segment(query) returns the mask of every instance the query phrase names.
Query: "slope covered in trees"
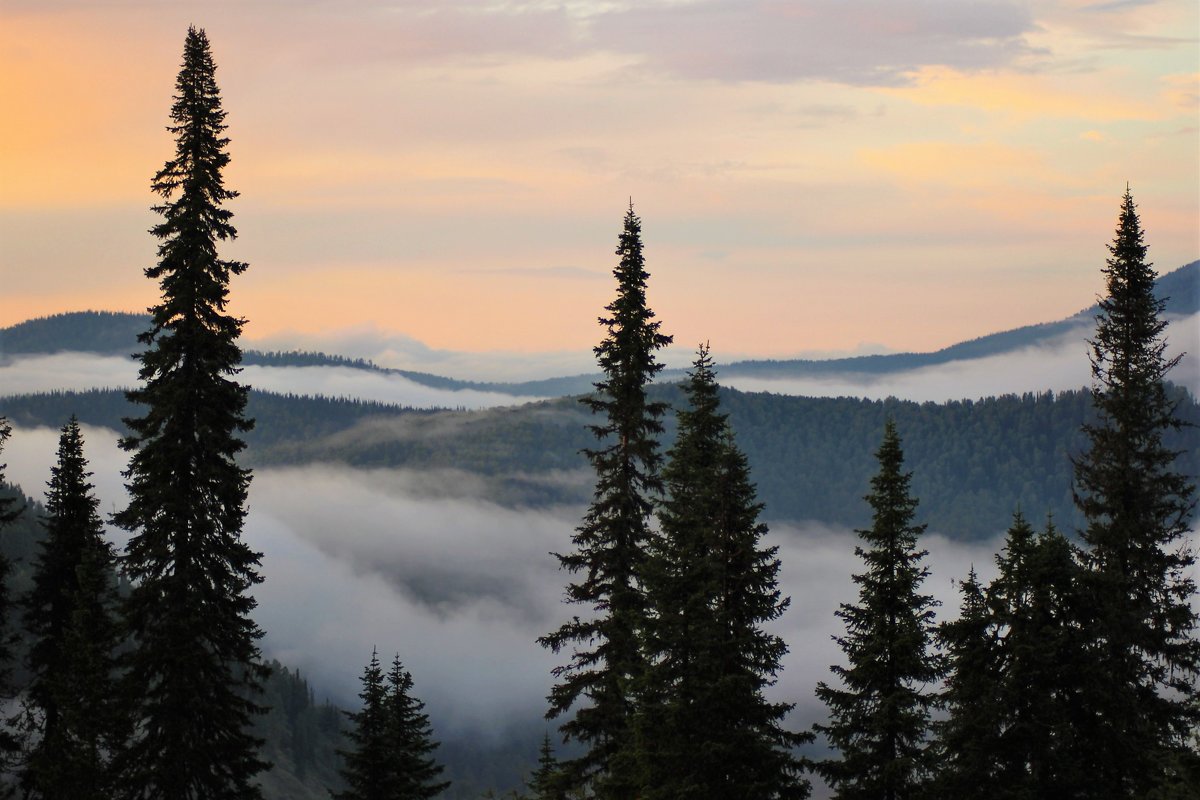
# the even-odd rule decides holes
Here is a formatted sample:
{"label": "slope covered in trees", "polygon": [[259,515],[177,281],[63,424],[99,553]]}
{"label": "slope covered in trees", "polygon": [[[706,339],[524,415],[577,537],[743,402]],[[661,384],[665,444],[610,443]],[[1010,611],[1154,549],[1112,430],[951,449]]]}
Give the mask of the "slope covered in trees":
{"label": "slope covered in trees", "polygon": [[[936,404],[905,401],[791,397],[721,389],[721,402],[749,462],[767,520],[809,519],[855,527],[867,524],[860,502],[862,490],[874,469],[871,453],[889,415],[904,433],[906,460],[914,472],[913,487],[931,531],[957,538],[983,538],[1006,530],[1016,505],[1038,518],[1051,511],[1064,530],[1072,530],[1081,520],[1073,505],[1070,457],[1083,451],[1081,425],[1091,417],[1089,394],[1083,391],[993,398]],[[262,466],[331,462],[360,467],[448,468],[473,472],[488,480],[494,499],[512,506],[587,502],[586,461],[578,452],[591,444],[586,413],[570,399],[473,412],[413,410],[367,402],[290,397],[252,391],[247,412],[258,421],[248,436],[247,464]],[[133,411],[118,391],[97,391],[2,398],[0,409],[15,425],[57,427],[74,412],[83,423],[121,429],[120,419]],[[1166,433],[1166,446],[1183,452],[1177,465],[1184,474],[1200,475],[1200,429],[1187,427]],[[1200,407],[1189,393],[1174,387],[1170,396],[1180,403],[1176,413],[1183,422],[1200,423]],[[655,387],[651,393],[681,408],[684,396],[676,387]],[[674,441],[674,420],[668,415],[663,447]],[[563,470],[578,477],[563,481]]]}

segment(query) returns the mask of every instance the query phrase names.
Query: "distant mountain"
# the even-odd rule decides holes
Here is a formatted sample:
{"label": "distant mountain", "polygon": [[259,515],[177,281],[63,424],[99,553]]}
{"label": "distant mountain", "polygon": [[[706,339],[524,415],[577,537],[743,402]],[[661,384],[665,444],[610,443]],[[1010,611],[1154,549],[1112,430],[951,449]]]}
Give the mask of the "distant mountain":
{"label": "distant mountain", "polygon": [[[997,355],[1049,343],[1068,332],[1091,325],[1099,306],[1093,305],[1068,318],[991,334],[926,353],[901,353],[820,360],[797,359],[736,361],[719,367],[723,378],[768,377],[791,378],[824,375],[852,375],[875,376],[942,364]],[[129,313],[88,311],[66,313],[29,320],[0,330],[0,362],[8,356],[73,351],[117,355],[138,351],[137,335],[149,327],[149,316]],[[588,393],[599,376],[587,374],[521,382],[493,382],[460,380],[422,372],[384,368],[365,360],[317,352],[264,352],[248,348],[244,355],[245,365],[284,366],[335,366],[356,368],[397,375],[432,388],[454,391],[471,390],[501,393],[522,397],[553,397]],[[1166,300],[1166,312],[1175,316],[1200,313],[1200,259],[1162,275],[1157,281],[1156,294]],[[672,382],[683,378],[684,370],[663,370],[659,382]]]}
{"label": "distant mountain", "polygon": [[[901,353],[822,360],[753,360],[734,362],[723,367],[721,373],[725,378],[743,376],[800,377],[837,374],[861,374],[878,375],[905,371],[957,361],[994,356],[1044,344],[1079,328],[1090,328],[1099,309],[1097,303],[1074,315],[1059,321],[1026,326],[977,338],[928,353]],[[1200,312],[1200,259],[1159,277],[1156,286],[1156,296],[1166,300],[1166,313],[1176,315],[1188,315]]]}

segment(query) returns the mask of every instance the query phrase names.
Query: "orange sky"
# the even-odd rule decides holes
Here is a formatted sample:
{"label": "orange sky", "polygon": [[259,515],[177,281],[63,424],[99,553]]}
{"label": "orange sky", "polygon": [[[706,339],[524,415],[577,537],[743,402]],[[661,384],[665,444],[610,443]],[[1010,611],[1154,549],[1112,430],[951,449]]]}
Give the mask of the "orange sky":
{"label": "orange sky", "polygon": [[0,324],[80,308],[138,309],[154,302],[156,289],[140,273],[154,256],[149,178],[170,154],[166,117],[186,26],[205,26],[213,44],[232,140],[228,184],[243,194],[232,206],[241,236],[225,253],[252,263],[233,288],[234,310],[248,318],[251,337],[372,325],[448,349],[538,351],[587,349],[599,338],[595,318],[612,294],[613,245],[630,195],[643,219],[653,308],[684,348],[707,338],[717,354],[779,356],[876,344],[926,350],[1003,328],[1066,316],[1092,300],[1126,179],[1133,185],[1156,264],[1165,271],[1200,256],[1200,57],[1196,2],[977,1],[903,0],[536,2],[86,2],[8,0],[0,9]]}

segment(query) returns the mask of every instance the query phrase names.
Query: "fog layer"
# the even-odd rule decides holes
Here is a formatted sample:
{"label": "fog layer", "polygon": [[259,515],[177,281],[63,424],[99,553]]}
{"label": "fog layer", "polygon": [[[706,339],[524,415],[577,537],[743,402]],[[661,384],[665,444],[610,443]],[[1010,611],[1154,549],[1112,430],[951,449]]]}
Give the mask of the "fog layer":
{"label": "fog layer", "polygon": [[[572,615],[587,611],[561,603],[566,576],[549,553],[566,551],[583,509],[512,510],[473,497],[471,482],[459,482],[456,475],[311,467],[255,471],[244,537],[263,554],[256,618],[265,631],[263,652],[303,671],[321,692],[342,705],[355,706],[360,672],[374,646],[388,657],[397,651],[413,673],[417,691],[426,701],[441,735],[502,734],[510,723],[535,723],[544,711],[553,667],[566,659],[539,648],[534,641]],[[783,586],[793,605],[775,627],[791,647],[772,697],[798,703],[790,724],[804,729],[824,712],[813,698],[813,687],[841,657],[830,637],[841,630],[833,614],[838,604],[856,599],[850,574],[859,568],[852,531],[813,524],[775,524],[766,543],[780,545]],[[933,572],[927,589],[947,603],[945,614],[957,613],[954,579],[964,577],[972,563],[987,577],[998,541],[963,545],[933,534],[925,539]],[[58,432],[41,428],[16,430],[5,453],[9,478],[40,494],[53,460]],[[111,431],[85,427],[86,449],[105,514],[124,503],[119,473],[127,463]]]}

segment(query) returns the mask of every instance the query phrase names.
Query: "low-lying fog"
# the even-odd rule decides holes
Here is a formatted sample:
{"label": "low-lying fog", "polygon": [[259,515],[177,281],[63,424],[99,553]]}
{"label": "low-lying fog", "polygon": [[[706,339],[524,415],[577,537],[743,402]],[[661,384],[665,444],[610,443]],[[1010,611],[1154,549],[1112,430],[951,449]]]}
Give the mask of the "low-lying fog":
{"label": "low-lying fog", "polygon": [[[797,378],[721,375],[719,343],[713,343],[719,382],[738,390],[792,395],[865,397],[875,399],[894,397],[922,402],[970,399],[1002,394],[1080,389],[1092,382],[1086,340],[1093,330],[1085,325],[1040,345],[990,357],[954,361],[929,367],[881,375],[855,373]],[[345,367],[284,367],[246,366],[240,380],[258,389],[280,393],[354,398],[421,408],[456,408],[477,409],[526,403],[538,398],[472,390],[453,391],[428,387],[397,375]],[[60,353],[52,355],[14,358],[0,365],[0,392],[9,395],[65,389],[124,388],[136,384],[137,364],[129,359],[77,353]],[[1168,354],[1186,353],[1169,378],[1200,391],[1200,314],[1170,321]],[[564,366],[556,354],[540,355],[523,355],[526,370],[522,376],[566,375],[595,371],[594,361],[576,365],[569,370],[547,373],[546,365]],[[674,346],[664,360],[674,367],[693,358],[684,347]]]}
{"label": "low-lying fog", "polygon": [[[551,682],[550,670],[563,659],[540,648],[534,640],[583,610],[560,602],[566,579],[550,552],[567,550],[583,508],[568,507],[539,511],[506,509],[471,494],[472,481],[458,481],[456,476],[312,467],[255,471],[244,538],[263,555],[256,618],[266,632],[263,652],[303,671],[318,689],[343,706],[355,706],[359,675],[374,646],[387,658],[396,651],[413,672],[417,692],[426,701],[441,736],[472,733],[502,735],[508,724],[540,719]],[[805,728],[822,714],[812,689],[841,655],[829,637],[841,630],[833,613],[839,603],[856,600],[850,574],[859,568],[852,531],[813,524],[774,524],[767,542],[780,545],[784,589],[793,605],[775,627],[791,647],[773,697],[798,703],[791,724]],[[926,587],[947,604],[943,614],[957,614],[955,579],[964,577],[972,563],[984,577],[992,573],[992,555],[1000,540],[961,545],[934,534],[925,538],[933,573]],[[27,494],[41,495],[58,442],[56,430],[16,428],[4,454],[9,480],[21,483]],[[125,501],[119,473],[128,463],[110,430],[85,428],[86,449],[105,516]],[[461,496],[447,496],[447,485],[466,488]],[[125,533],[113,530],[114,541],[123,546]]]}

